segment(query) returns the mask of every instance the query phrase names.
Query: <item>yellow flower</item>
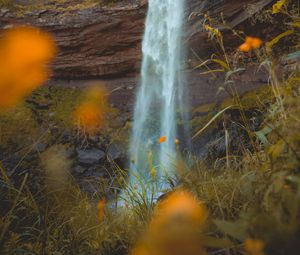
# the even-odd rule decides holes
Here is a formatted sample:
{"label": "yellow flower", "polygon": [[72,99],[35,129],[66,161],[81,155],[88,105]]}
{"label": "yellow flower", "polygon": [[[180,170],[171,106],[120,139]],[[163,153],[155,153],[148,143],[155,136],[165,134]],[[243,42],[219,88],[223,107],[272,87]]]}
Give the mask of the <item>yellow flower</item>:
{"label": "yellow flower", "polygon": [[221,36],[221,34],[219,30],[215,28],[211,27],[212,26],[205,24],[207,25],[204,25],[205,30],[209,32],[212,36],[216,35],[217,36]]}
{"label": "yellow flower", "polygon": [[286,4],[287,0],[280,0],[278,1],[273,5],[272,10],[272,14],[276,14],[280,12],[285,4]]}

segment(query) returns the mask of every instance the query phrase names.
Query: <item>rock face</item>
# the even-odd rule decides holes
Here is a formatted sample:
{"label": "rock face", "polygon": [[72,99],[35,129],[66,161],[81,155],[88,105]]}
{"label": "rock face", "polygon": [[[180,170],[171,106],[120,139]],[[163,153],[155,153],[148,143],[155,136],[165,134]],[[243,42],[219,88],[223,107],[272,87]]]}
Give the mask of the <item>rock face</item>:
{"label": "rock face", "polygon": [[234,29],[239,29],[245,32],[245,34],[265,38],[267,29],[270,33],[270,29],[258,23],[256,26],[252,26],[249,20],[253,16],[271,3],[273,0],[239,0],[241,1],[233,0],[206,0],[202,1],[188,0],[187,14],[191,15],[187,21],[186,34],[188,51],[190,58],[195,58],[194,50],[198,57],[205,59],[215,52],[216,48],[213,41],[208,39],[207,32],[203,31],[202,24],[204,18],[204,14],[208,14],[212,18],[219,20],[222,24],[220,20],[221,14],[226,22],[226,26],[220,25],[217,28],[223,33],[225,46],[229,48],[236,48],[236,46],[240,45],[242,41],[237,40],[237,37],[233,37],[231,32],[229,34],[229,28]]}
{"label": "rock face", "polygon": [[[111,90],[118,88],[112,97],[112,102],[118,105],[126,104],[127,109],[132,109],[133,92],[138,82],[141,58],[141,44],[144,28],[144,23],[147,10],[147,1],[139,1],[130,2],[123,0],[121,4],[116,4],[112,7],[100,7],[95,6],[83,8],[72,8],[72,5],[57,4],[51,8],[37,8],[37,10],[26,11],[21,15],[17,15],[10,11],[2,8],[0,12],[0,27],[4,28],[12,24],[28,24],[40,27],[54,34],[59,48],[59,54],[53,65],[55,84],[83,86],[93,80],[104,80]],[[202,104],[214,101],[223,76],[215,76],[211,77],[200,75],[198,70],[193,70],[193,63],[199,62],[199,58],[207,59],[215,49],[213,43],[207,39],[207,33],[202,30],[203,13],[209,13],[210,17],[222,13],[232,28],[239,26],[253,14],[269,4],[272,0],[243,0],[239,1],[233,0],[187,0],[187,7],[186,11],[187,23],[185,39],[190,66],[186,71],[188,79],[188,85],[192,91],[191,104]],[[247,73],[241,77],[244,87],[239,90],[244,91],[261,85],[261,80],[267,79],[254,80],[252,73]],[[226,44],[230,47],[236,47],[240,42],[225,34]],[[226,96],[221,93],[218,97]],[[196,15],[190,15],[193,11]],[[242,28],[247,30],[247,26]]]}
{"label": "rock face", "polygon": [[117,6],[113,8],[103,8],[95,7],[82,9],[68,10],[65,5],[63,11],[58,7],[47,9],[40,9],[35,11],[25,12],[23,16],[19,18],[15,17],[12,13],[6,13],[2,9],[0,21],[1,27],[9,24],[20,23],[24,23],[44,28],[44,29],[53,33],[59,47],[59,54],[53,66],[54,72],[54,77],[62,79],[87,79],[93,77],[125,76],[128,73],[137,72],[140,60],[140,48],[144,25],[146,7],[131,4],[124,6]]}

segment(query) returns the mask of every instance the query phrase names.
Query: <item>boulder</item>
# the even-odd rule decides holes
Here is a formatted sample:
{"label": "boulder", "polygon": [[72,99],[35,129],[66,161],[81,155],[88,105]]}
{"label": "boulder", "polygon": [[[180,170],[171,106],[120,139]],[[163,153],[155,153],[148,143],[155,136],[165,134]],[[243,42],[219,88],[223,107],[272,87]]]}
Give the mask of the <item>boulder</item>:
{"label": "boulder", "polygon": [[115,144],[114,143],[110,145],[107,152],[108,157],[112,160],[114,160],[118,159],[122,156],[122,152],[119,147]]}
{"label": "boulder", "polygon": [[87,165],[92,165],[100,163],[101,160],[104,159],[105,155],[106,154],[102,151],[98,149],[89,149],[87,150],[77,149],[77,160],[80,164]]}

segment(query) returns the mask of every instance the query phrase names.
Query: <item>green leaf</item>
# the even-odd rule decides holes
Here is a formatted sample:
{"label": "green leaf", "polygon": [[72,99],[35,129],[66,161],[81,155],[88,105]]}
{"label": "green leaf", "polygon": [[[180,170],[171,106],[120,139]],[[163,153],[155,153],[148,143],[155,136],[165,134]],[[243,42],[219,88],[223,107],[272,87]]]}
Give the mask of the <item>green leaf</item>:
{"label": "green leaf", "polygon": [[225,62],[219,59],[212,59],[212,61],[218,64],[222,67],[227,70],[231,70],[230,69],[229,65]]}
{"label": "green leaf", "polygon": [[268,140],[266,136],[267,135],[273,131],[273,128],[269,126],[264,126],[266,127],[262,127],[264,128],[258,131],[254,132],[257,137],[266,147],[270,146],[270,142]]}
{"label": "green leaf", "polygon": [[295,59],[300,57],[300,50],[289,54],[288,53],[287,60],[290,60]]}
{"label": "green leaf", "polygon": [[287,0],[280,0],[276,2],[272,7],[272,14],[276,14],[280,12],[286,4]]}
{"label": "green leaf", "polygon": [[274,39],[269,42],[266,43],[266,48],[267,52],[271,52],[273,46],[279,42],[280,40],[281,39],[294,33],[294,30],[289,30],[285,31],[286,32],[280,34],[274,38]]}

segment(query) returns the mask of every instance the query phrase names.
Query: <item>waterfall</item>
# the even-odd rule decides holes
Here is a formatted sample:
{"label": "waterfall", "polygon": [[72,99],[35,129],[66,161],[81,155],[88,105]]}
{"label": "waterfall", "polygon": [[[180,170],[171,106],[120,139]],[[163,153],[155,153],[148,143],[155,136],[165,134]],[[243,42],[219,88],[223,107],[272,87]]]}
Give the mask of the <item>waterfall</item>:
{"label": "waterfall", "polygon": [[[140,185],[141,181],[144,185],[155,176],[156,180],[162,180],[174,176],[174,163],[177,157],[176,141],[181,139],[178,136],[178,127],[177,122],[185,120],[185,105],[184,98],[183,81],[181,73],[182,47],[182,32],[184,16],[184,0],[148,0],[148,11],[142,48],[143,58],[141,72],[141,77],[140,86],[137,94],[130,147],[130,183]],[[161,137],[165,137],[167,141],[160,143],[158,142]],[[163,181],[162,186],[166,187],[167,183]]]}

